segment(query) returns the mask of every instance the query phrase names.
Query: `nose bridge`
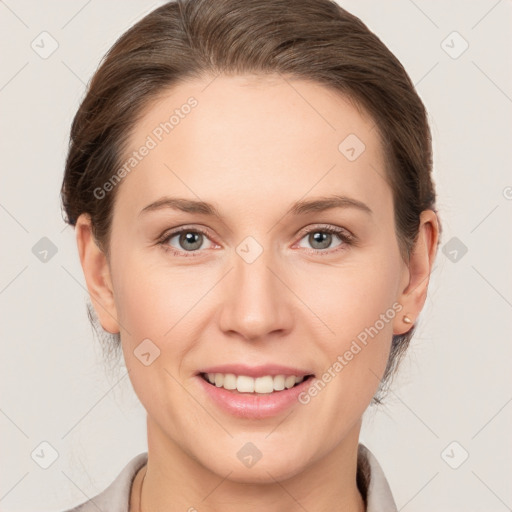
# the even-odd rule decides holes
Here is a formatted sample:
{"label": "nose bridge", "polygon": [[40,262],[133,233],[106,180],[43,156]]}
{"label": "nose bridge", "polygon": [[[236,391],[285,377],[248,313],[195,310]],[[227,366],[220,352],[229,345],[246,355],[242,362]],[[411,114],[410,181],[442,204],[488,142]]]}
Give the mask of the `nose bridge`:
{"label": "nose bridge", "polygon": [[224,331],[235,331],[244,337],[252,339],[264,336],[275,330],[288,330],[291,317],[288,306],[289,297],[286,288],[275,275],[276,270],[279,266],[272,250],[266,249],[252,237],[248,237],[237,246],[233,259],[233,270],[230,275],[226,299],[223,304],[222,318],[221,325]]}

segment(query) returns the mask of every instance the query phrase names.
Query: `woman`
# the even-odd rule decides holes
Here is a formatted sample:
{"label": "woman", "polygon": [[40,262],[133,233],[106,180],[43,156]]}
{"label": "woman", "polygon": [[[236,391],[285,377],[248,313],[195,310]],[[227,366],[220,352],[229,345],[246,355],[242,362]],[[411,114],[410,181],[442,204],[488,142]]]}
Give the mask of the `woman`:
{"label": "woman", "polygon": [[103,60],[74,119],[61,196],[68,222],[75,227],[79,255],[94,310],[103,329],[115,335],[136,393],[147,412],[148,451],[132,459],[106,491],[72,510],[146,511],[321,510],[361,511],[396,510],[391,491],[377,460],[359,440],[362,414],[371,402],[379,402],[409,342],[425,300],[441,229],[436,215],[430,133],[425,109],[404,69],[382,42],[357,18],[329,0],[186,0],[162,5],[122,35]]}

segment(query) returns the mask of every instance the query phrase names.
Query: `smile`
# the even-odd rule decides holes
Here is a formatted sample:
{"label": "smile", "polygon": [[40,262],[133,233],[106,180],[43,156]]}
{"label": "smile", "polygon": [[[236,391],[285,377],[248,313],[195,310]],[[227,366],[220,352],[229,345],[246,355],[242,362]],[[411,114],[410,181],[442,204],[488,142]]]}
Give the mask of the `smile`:
{"label": "smile", "polygon": [[201,377],[212,385],[231,391],[236,391],[240,393],[263,394],[268,394],[281,391],[292,388],[313,376],[311,375],[302,376],[290,375],[278,375],[274,376],[270,375],[261,376],[256,378],[245,375],[236,375],[232,373],[200,373]]}

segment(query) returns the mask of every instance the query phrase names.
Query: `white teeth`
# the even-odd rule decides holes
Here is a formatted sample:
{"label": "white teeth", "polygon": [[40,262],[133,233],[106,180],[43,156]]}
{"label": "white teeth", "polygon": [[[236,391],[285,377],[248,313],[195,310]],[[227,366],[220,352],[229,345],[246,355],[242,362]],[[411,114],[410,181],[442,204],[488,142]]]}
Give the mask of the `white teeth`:
{"label": "white teeth", "polygon": [[237,379],[237,390],[240,392],[254,392],[254,385],[255,383],[253,378],[252,377],[244,376],[238,376]]}
{"label": "white teeth", "polygon": [[229,390],[233,390],[237,388],[237,379],[236,375],[232,374],[225,374],[224,377],[224,381],[223,386],[224,388]]}
{"label": "white teeth", "polygon": [[295,376],[287,376],[285,379],[285,387],[288,389],[294,386],[295,384]]}
{"label": "white teeth", "polygon": [[273,382],[274,390],[281,391],[279,390],[284,390],[285,386],[285,379],[284,375],[279,375],[274,377]]}
{"label": "white teeth", "polygon": [[254,390],[257,393],[271,393],[274,391],[273,382],[273,376],[262,376],[264,377],[259,377],[255,379]]}
{"label": "white teeth", "polygon": [[209,382],[217,387],[222,387],[229,390],[236,390],[242,393],[255,393],[268,394],[274,391],[280,391],[291,388],[304,380],[304,376],[286,376],[282,375],[272,376],[269,375],[255,378],[248,376],[231,374],[213,373],[209,373],[205,375]]}

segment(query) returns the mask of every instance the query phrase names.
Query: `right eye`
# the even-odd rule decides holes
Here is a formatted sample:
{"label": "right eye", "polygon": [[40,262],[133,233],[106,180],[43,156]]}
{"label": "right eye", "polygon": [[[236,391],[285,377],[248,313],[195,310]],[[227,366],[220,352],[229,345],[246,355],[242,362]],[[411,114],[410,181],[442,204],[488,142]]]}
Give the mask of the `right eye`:
{"label": "right eye", "polygon": [[[169,250],[177,256],[182,256],[186,257],[195,256],[197,252],[201,249],[205,240],[209,240],[206,231],[196,228],[180,228],[180,229],[170,232],[165,233],[159,241],[164,250]],[[170,243],[175,238],[177,246]]]}

